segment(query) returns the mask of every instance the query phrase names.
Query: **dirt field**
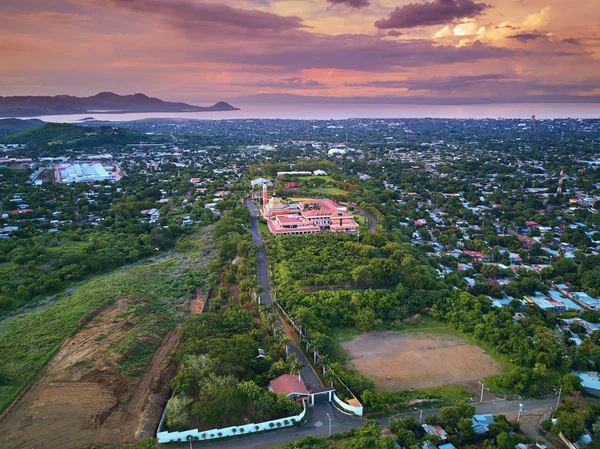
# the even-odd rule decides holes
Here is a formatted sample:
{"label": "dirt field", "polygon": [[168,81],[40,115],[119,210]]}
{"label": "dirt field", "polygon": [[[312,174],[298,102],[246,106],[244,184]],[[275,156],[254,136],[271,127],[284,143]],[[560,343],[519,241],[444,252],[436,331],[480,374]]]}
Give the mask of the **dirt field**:
{"label": "dirt field", "polygon": [[350,364],[375,382],[377,390],[399,390],[413,387],[422,388],[455,384],[468,384],[499,372],[501,368],[499,363],[485,353],[482,349],[459,338],[447,335],[411,333],[385,332],[365,334],[341,345],[351,354],[352,360]]}
{"label": "dirt field", "polygon": [[59,351],[42,371],[29,391],[24,394],[0,424],[0,446],[4,449],[30,448],[41,449],[73,449],[95,444],[107,444],[130,441],[154,431],[169,391],[168,382],[176,370],[171,356],[179,341],[178,328],[167,335],[140,377],[129,377],[113,368],[112,359],[119,356],[110,345],[124,339],[131,330],[126,318],[121,315],[128,305],[127,299],[122,299],[100,312],[83,330],[64,343]]}

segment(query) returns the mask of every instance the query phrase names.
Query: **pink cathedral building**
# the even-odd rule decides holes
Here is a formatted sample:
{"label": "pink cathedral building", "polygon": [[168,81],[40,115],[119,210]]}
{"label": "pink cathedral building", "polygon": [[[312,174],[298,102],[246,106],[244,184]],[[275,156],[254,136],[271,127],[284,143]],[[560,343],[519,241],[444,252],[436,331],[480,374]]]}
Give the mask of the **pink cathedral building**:
{"label": "pink cathedral building", "polygon": [[349,234],[354,234],[358,232],[359,225],[354,220],[351,214],[347,212],[346,208],[329,199],[319,199],[288,203],[284,203],[281,199],[274,196],[268,199],[267,185],[263,183],[263,216],[266,220],[270,231],[274,234],[281,234],[298,235],[322,232],[341,232]]}

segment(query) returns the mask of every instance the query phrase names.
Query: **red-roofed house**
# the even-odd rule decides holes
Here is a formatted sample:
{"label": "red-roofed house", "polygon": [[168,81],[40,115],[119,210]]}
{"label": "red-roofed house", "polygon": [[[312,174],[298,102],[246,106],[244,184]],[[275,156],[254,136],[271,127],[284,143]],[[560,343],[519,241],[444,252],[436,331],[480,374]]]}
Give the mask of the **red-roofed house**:
{"label": "red-roofed house", "polygon": [[494,258],[491,256],[478,251],[467,250],[463,250],[463,254],[464,253],[470,256],[476,261],[487,262],[491,262]]}
{"label": "red-roofed house", "polygon": [[309,393],[303,381],[297,375],[284,374],[271,381],[269,387],[275,394],[284,393],[288,399],[295,398],[305,398],[309,397]]}

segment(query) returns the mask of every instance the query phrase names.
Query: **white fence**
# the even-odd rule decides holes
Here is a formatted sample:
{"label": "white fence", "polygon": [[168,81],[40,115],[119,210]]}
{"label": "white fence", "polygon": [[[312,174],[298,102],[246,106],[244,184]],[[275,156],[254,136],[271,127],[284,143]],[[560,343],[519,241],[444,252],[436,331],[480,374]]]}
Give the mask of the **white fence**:
{"label": "white fence", "polygon": [[359,416],[363,416],[363,409],[362,405],[359,407],[354,406],[350,405],[338,398],[334,391],[333,395],[333,399],[335,402],[337,404],[342,408],[347,411],[352,413],[355,415]]}
{"label": "white fence", "polygon": [[303,401],[303,411],[298,415],[260,423],[254,423],[238,426],[234,426],[226,428],[206,430],[201,430],[195,429],[184,431],[173,431],[175,432],[161,431],[157,432],[156,436],[159,443],[178,442],[188,441],[190,437],[195,440],[209,440],[243,435],[286,427],[288,427],[300,422],[305,416],[307,410]]}

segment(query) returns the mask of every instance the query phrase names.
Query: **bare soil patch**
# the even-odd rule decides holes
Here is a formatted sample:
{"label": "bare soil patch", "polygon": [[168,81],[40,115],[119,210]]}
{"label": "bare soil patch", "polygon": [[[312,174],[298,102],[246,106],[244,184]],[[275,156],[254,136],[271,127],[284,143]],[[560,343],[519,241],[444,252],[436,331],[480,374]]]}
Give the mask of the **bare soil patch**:
{"label": "bare soil patch", "polygon": [[386,390],[390,391],[411,388],[423,388],[456,384],[465,385],[500,372],[501,365],[477,346],[457,337],[438,334],[383,332],[366,333],[353,340],[341,344],[352,356],[351,365],[373,380],[378,391]]}
{"label": "bare soil patch", "polygon": [[7,449],[27,448],[46,449],[73,449],[96,444],[111,444],[130,441],[154,431],[159,419],[169,391],[169,379],[176,373],[172,355],[179,342],[179,329],[175,329],[168,334],[141,375],[137,377],[127,376],[115,369],[114,359],[120,356],[114,348],[116,343],[126,338],[132,329],[123,313],[127,309],[128,299],[121,299],[116,303],[99,311],[83,330],[65,342],[58,352],[41,372],[30,388],[15,405],[0,424],[0,447]]}
{"label": "bare soil patch", "polygon": [[191,302],[189,308],[191,314],[195,314],[202,313],[205,303],[205,299],[203,293],[202,293],[200,288],[199,288],[197,289],[196,290],[196,296]]}

